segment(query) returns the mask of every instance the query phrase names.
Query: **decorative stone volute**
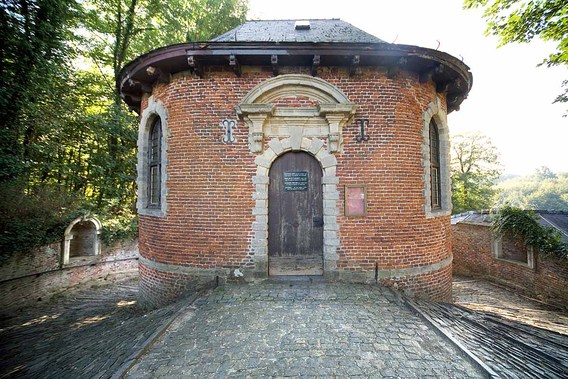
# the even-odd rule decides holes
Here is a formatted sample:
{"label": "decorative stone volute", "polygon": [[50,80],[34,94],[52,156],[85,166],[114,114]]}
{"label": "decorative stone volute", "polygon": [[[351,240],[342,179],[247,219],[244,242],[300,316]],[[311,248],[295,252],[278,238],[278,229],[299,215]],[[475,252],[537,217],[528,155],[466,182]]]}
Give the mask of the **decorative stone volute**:
{"label": "decorative stone volute", "polygon": [[266,121],[274,112],[274,105],[270,104],[241,104],[237,106],[237,114],[243,118],[249,130],[249,145],[251,152],[255,152],[258,153],[263,151],[264,127]]}
{"label": "decorative stone volute", "polygon": [[357,105],[353,104],[320,104],[318,107],[318,112],[320,115],[325,117],[329,125],[329,130],[328,143],[330,152],[338,152],[342,151],[343,139],[342,134],[343,126],[347,124],[352,117],[356,112]]}

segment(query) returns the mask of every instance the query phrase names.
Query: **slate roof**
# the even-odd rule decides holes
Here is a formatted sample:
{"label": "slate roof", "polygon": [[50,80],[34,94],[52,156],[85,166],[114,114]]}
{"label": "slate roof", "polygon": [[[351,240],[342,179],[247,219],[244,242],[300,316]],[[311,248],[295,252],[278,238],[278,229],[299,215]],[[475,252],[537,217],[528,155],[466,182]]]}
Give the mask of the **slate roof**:
{"label": "slate roof", "polygon": [[257,20],[249,21],[213,39],[214,42],[276,42],[280,43],[293,42],[330,43],[385,43],[385,41],[363,31],[346,22],[339,19],[313,19],[304,21],[309,21],[310,29],[306,29],[296,30],[295,25],[298,20]]}
{"label": "slate roof", "polygon": [[564,212],[554,212],[546,213],[548,212],[537,211],[537,213],[540,217],[539,223],[545,227],[553,227],[557,229],[561,234],[562,240],[564,243],[568,243],[568,213]]}
{"label": "slate roof", "polygon": [[452,215],[451,220],[451,224],[454,225],[458,223],[463,223],[486,224],[490,224],[492,220],[492,216],[489,211],[483,210],[485,211],[472,211],[461,213],[456,215]]}
{"label": "slate roof", "polygon": [[[534,210],[538,217],[537,222],[544,227],[557,229],[560,233],[564,243],[568,243],[568,212],[559,212],[539,210]],[[492,220],[492,213],[484,210],[485,211],[475,211],[465,212],[451,217],[451,224],[454,225],[458,223],[462,223],[485,224],[489,226]]]}
{"label": "slate roof", "polygon": [[[357,75],[358,67],[382,67],[387,69],[387,75],[394,76],[401,70],[418,74],[421,82],[433,81],[438,92],[446,94],[447,114],[458,109],[471,89],[473,78],[469,67],[459,59],[441,51],[416,46],[388,43],[339,19],[315,19],[310,20],[264,20],[250,21],[210,41],[194,41],[165,46],[140,55],[122,68],[116,82],[117,88],[126,104],[139,114],[144,93],[150,93],[156,82],[169,82],[171,75],[188,70],[201,78],[205,75],[205,67],[228,66],[235,71],[235,75],[240,76],[244,66],[270,67],[274,76],[279,75],[280,67],[298,66],[311,68],[312,75],[317,76],[318,67],[344,67],[351,76]],[[309,28],[295,28],[296,22],[309,23]]]}

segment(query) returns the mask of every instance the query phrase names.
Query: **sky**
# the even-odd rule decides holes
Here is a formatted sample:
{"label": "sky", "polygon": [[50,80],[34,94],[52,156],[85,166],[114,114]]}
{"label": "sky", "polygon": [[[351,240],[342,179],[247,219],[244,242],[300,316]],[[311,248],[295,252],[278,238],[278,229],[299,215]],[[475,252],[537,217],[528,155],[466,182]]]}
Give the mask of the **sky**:
{"label": "sky", "polygon": [[443,51],[463,60],[470,68],[473,74],[473,87],[460,109],[448,115],[448,122],[452,135],[479,132],[489,137],[499,151],[505,174],[526,175],[533,173],[539,167],[546,166],[555,172],[568,172],[568,117],[562,117],[567,113],[568,104],[552,104],[555,97],[561,93],[561,83],[568,78],[568,69],[564,67],[549,68],[536,66],[553,51],[554,45],[535,40],[529,44],[506,45],[498,48],[498,38],[485,36],[486,22],[481,18],[482,10],[463,10],[461,0],[307,0],[250,0],[248,19],[320,19],[339,18],[387,42],[425,47]]}

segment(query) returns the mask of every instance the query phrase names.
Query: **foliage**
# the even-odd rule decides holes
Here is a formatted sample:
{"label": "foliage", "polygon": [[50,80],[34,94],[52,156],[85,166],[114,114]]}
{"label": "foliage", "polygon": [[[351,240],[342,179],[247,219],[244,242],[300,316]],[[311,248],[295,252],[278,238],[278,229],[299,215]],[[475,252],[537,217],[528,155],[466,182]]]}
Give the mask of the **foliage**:
{"label": "foliage", "polygon": [[232,28],[244,21],[248,7],[245,0],[174,0],[165,2],[157,0],[91,0],[84,3],[85,14],[83,25],[97,38],[89,38],[85,45],[86,51],[91,59],[100,67],[108,67],[113,69],[101,73],[107,77],[110,71],[113,76],[109,82],[115,83],[121,69],[127,61],[144,52],[169,44],[200,40],[207,40]]}
{"label": "foliage", "polygon": [[500,209],[493,221],[492,227],[493,231],[497,236],[501,236],[506,233],[510,233],[514,236],[521,237],[527,246],[530,246],[538,250],[545,255],[552,254],[568,259],[568,244],[562,243],[559,231],[553,228],[545,228],[538,223],[536,218],[537,216],[534,212],[512,207],[508,205]]}
{"label": "foliage", "polygon": [[115,241],[128,240],[135,239],[138,235],[138,217],[132,212],[124,211],[112,214],[104,214],[100,219],[104,226],[101,236],[101,239],[103,243],[108,245]]}
{"label": "foliage", "polygon": [[68,71],[68,56],[70,52],[65,43],[71,38],[68,27],[73,25],[76,5],[73,1],[57,0],[32,0],[24,1],[6,0],[0,6],[0,77],[0,118],[2,125],[0,132],[0,181],[11,180],[26,174],[30,148],[37,123],[30,120],[41,120],[41,110],[49,110],[48,100],[51,90],[64,80],[65,76]]}
{"label": "foliage", "polygon": [[247,9],[246,0],[174,0],[167,2],[156,0],[4,0],[0,5],[0,164],[0,247],[3,252],[25,250],[34,245],[52,242],[61,238],[64,225],[81,214],[96,214],[103,222],[103,240],[108,241],[136,236],[137,219],[135,214],[136,192],[136,146],[138,118],[126,109],[117,91],[116,81],[119,71],[128,60],[151,49],[192,39],[208,39],[238,25],[244,19]]}
{"label": "foliage", "polygon": [[501,171],[498,152],[489,138],[479,133],[453,136],[451,141],[452,151],[451,169],[452,189],[452,197],[453,213],[459,213],[471,210],[491,208],[495,193],[494,184]]}
{"label": "foliage", "polygon": [[[488,22],[487,33],[499,36],[501,45],[517,42],[524,43],[530,42],[533,38],[538,37],[545,41],[551,41],[556,43],[556,50],[548,56],[543,63],[549,66],[568,66],[568,7],[565,0],[464,0],[464,6],[468,9],[482,7],[484,11],[483,16]],[[568,79],[562,83],[565,92],[556,98],[556,102],[568,102]]]}
{"label": "foliage", "polygon": [[503,181],[497,184],[497,188],[498,194],[496,202],[496,207],[501,207],[507,204],[524,209],[534,209],[552,211],[568,211],[568,173],[561,173],[557,174],[545,167],[536,170],[535,174],[527,176],[511,178]]}
{"label": "foliage", "polygon": [[53,186],[46,186],[24,196],[20,196],[21,184],[13,182],[2,182],[0,186],[0,256],[5,256],[18,251],[26,251],[37,245],[45,244],[60,240],[67,225],[75,218],[81,215],[83,211],[80,209],[78,200],[73,198],[68,194]]}

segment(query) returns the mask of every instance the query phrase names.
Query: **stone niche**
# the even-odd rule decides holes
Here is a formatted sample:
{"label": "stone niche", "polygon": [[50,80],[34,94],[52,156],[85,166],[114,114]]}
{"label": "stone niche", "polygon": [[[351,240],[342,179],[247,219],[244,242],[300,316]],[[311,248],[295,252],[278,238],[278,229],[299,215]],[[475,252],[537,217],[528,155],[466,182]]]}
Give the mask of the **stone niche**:
{"label": "stone niche", "polygon": [[95,256],[100,254],[101,248],[99,238],[101,232],[102,224],[97,218],[84,216],[74,220],[65,230],[62,263],[63,265],[70,264],[70,258]]}

